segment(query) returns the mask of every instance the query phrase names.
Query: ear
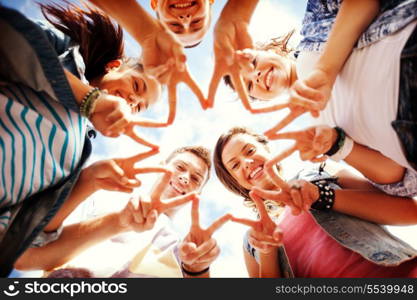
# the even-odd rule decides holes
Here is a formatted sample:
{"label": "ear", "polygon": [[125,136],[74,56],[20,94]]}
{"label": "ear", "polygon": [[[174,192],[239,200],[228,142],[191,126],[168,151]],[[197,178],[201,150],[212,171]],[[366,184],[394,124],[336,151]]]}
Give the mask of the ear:
{"label": "ear", "polygon": [[106,72],[110,72],[109,71],[115,68],[119,68],[121,66],[122,62],[120,59],[116,59],[118,60],[112,60],[106,64],[105,68]]}

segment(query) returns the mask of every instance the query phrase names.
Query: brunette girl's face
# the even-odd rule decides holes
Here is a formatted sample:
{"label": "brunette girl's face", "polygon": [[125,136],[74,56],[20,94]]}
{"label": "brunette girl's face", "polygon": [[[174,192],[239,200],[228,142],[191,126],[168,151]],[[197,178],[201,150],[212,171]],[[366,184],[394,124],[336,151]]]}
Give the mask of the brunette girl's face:
{"label": "brunette girl's face", "polygon": [[254,186],[266,189],[272,189],[274,185],[269,178],[264,169],[265,163],[272,158],[271,154],[265,145],[257,141],[254,136],[247,134],[235,134],[231,138],[225,146],[222,153],[222,161],[227,170],[238,183],[243,187],[250,190]]}
{"label": "brunette girl's face", "polygon": [[98,83],[98,87],[101,89],[105,89],[110,94],[124,98],[131,107],[134,113],[145,110],[159,99],[161,95],[161,87],[157,80],[144,74],[136,69],[124,65],[120,63],[118,64],[112,65],[107,68],[107,72]]}
{"label": "brunette girl's face", "polygon": [[249,95],[255,98],[263,100],[270,100],[280,95],[281,93],[289,88],[291,84],[291,64],[290,60],[271,51],[256,50],[250,49],[245,49],[237,54],[239,56],[241,63],[241,73],[247,88]]}
{"label": "brunette girl's face", "polygon": [[210,25],[211,13],[209,0],[157,0],[155,9],[161,22],[178,37],[181,43],[185,46],[192,46],[197,44],[201,41],[208,30]]}

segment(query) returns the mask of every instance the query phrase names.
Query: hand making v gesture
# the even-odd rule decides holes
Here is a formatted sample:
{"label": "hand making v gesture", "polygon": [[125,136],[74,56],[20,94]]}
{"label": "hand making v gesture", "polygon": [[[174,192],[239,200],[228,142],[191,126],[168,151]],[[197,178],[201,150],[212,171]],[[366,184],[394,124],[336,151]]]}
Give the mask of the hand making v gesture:
{"label": "hand making v gesture", "polygon": [[216,242],[212,237],[213,233],[229,220],[231,219],[231,214],[226,214],[218,219],[206,229],[201,228],[199,220],[199,199],[197,198],[192,201],[191,218],[191,227],[189,232],[179,247],[179,255],[185,269],[192,272],[198,272],[209,267],[214,260],[216,259],[220,252]]}

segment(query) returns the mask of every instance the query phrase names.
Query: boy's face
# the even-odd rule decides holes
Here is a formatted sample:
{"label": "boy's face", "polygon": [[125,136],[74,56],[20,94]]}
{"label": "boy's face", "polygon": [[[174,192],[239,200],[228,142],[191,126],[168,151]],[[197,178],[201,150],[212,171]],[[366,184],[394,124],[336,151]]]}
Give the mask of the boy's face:
{"label": "boy's face", "polygon": [[183,46],[192,46],[197,44],[201,41],[208,30],[210,25],[211,13],[209,0],[158,0],[155,9],[159,17],[159,20],[178,37]]}
{"label": "boy's face", "polygon": [[162,199],[167,199],[187,194],[193,192],[199,192],[206,181],[208,176],[208,168],[206,163],[201,158],[190,152],[187,151],[182,153],[178,153],[174,155],[165,167],[174,173],[173,174],[169,183],[162,194]]}

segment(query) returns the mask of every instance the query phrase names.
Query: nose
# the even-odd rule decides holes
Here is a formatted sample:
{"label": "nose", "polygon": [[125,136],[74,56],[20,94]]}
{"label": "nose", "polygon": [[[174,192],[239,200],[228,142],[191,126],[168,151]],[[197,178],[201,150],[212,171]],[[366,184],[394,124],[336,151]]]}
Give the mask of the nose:
{"label": "nose", "polygon": [[253,163],[254,161],[252,160],[254,159],[246,158],[244,159],[245,169],[248,169]]}
{"label": "nose", "polygon": [[187,174],[181,174],[179,177],[180,184],[181,183],[185,185],[188,185],[189,183],[189,178]]}
{"label": "nose", "polygon": [[251,79],[252,81],[256,81],[256,83],[259,83],[260,81],[260,77],[261,79],[262,72],[257,70],[254,70],[251,74]]}
{"label": "nose", "polygon": [[184,15],[179,15],[178,17],[180,21],[184,26],[187,30],[191,22],[191,14],[182,14]]}

